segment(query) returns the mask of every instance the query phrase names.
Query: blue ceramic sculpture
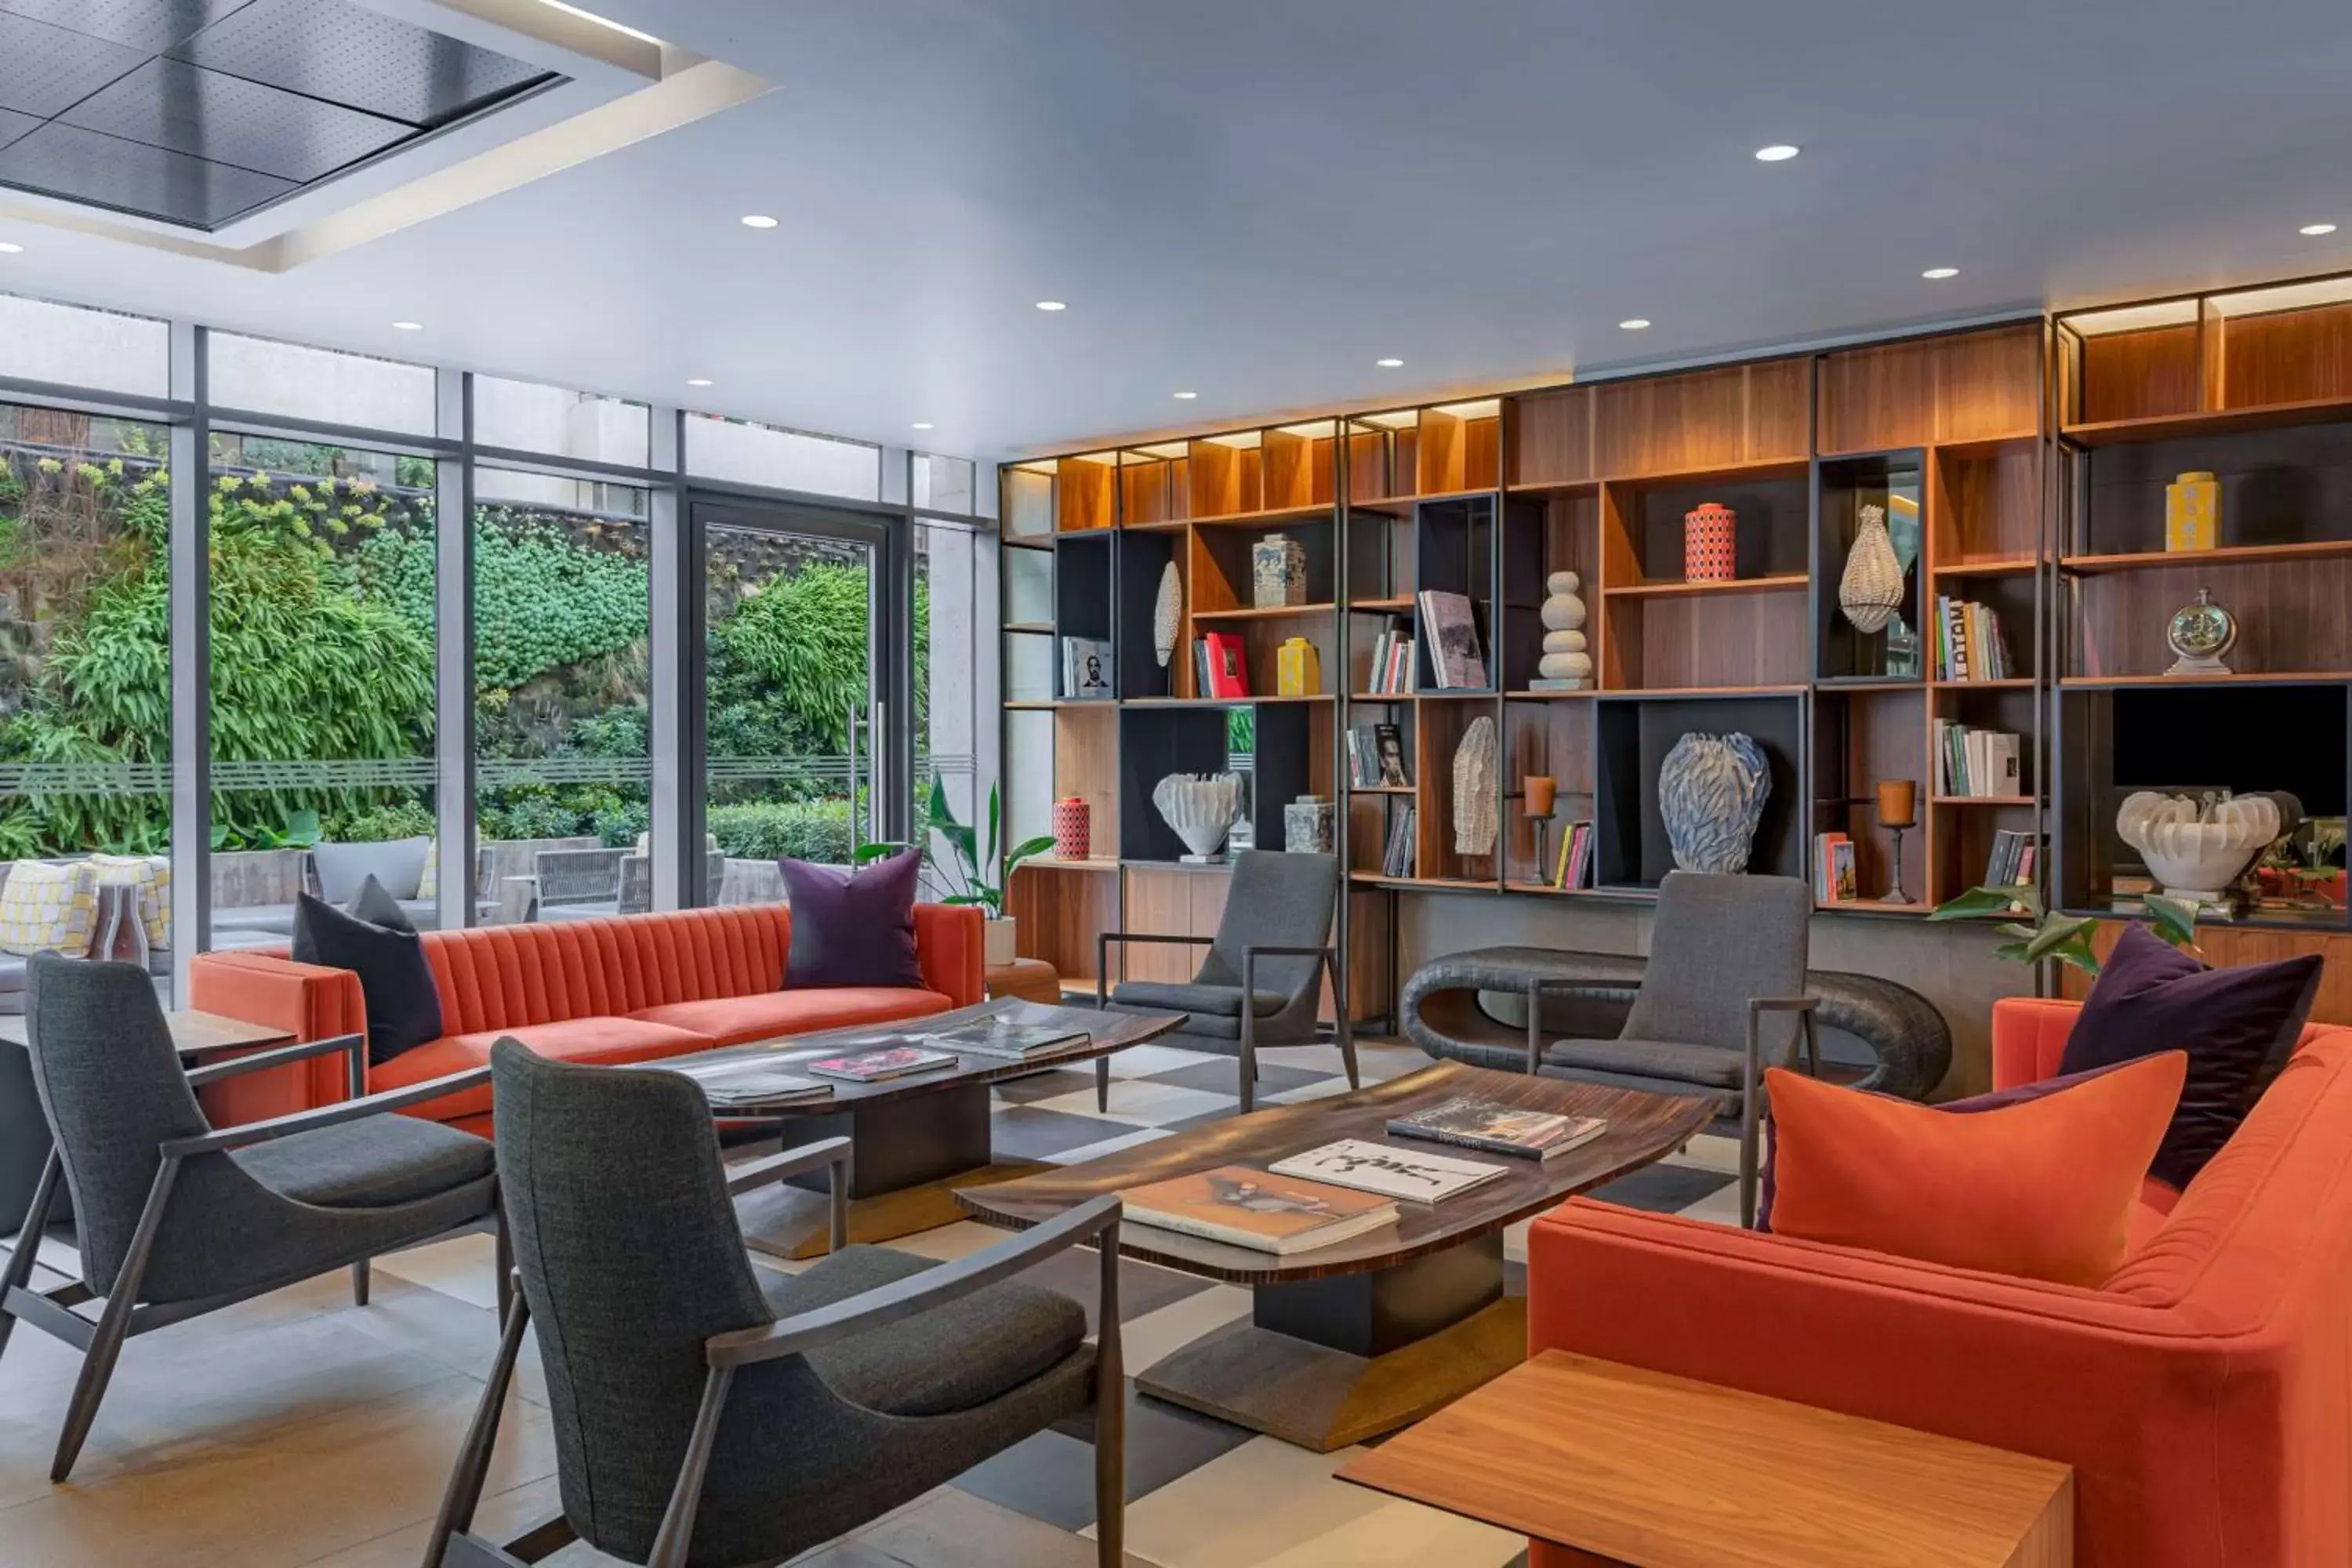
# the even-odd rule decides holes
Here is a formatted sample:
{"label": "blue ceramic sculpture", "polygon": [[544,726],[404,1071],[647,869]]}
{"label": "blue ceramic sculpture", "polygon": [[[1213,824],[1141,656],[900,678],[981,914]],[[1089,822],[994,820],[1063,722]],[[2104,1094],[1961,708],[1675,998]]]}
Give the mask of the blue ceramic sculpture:
{"label": "blue ceramic sculpture", "polygon": [[1770,787],[1769,765],[1760,746],[1749,736],[1738,732],[1721,736],[1694,731],[1680,738],[1663,760],[1658,785],[1660,807],[1675,864],[1685,871],[1715,873],[1744,873]]}

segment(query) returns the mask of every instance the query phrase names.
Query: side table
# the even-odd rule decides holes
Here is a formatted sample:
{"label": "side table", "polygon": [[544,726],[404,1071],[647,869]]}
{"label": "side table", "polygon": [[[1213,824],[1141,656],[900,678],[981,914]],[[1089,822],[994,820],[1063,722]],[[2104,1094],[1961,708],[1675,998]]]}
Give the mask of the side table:
{"label": "side table", "polygon": [[1007,964],[987,966],[984,976],[987,997],[992,1000],[1013,997],[1052,1005],[1063,1004],[1060,976],[1052,965],[1034,958],[1016,958]]}

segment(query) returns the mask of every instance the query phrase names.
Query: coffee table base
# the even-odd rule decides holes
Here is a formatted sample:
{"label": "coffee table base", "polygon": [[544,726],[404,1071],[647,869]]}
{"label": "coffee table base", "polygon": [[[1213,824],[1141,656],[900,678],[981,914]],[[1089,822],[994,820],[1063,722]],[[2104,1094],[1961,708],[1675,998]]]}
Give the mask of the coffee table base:
{"label": "coffee table base", "polygon": [[1255,1287],[1252,1321],[1235,1323],[1167,1357],[1136,1377],[1139,1391],[1319,1453],[1332,1451],[1414,1423],[1525,1360],[1525,1300],[1503,1297],[1500,1234],[1389,1268],[1317,1280]]}

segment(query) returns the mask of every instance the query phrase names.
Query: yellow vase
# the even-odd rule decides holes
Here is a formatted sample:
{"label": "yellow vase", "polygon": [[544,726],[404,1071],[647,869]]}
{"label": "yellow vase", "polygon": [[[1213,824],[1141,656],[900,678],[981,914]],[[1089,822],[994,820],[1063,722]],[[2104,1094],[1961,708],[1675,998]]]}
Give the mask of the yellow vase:
{"label": "yellow vase", "polygon": [[1277,694],[1284,696],[1309,696],[1320,693],[1319,653],[1315,645],[1305,637],[1294,637],[1282,643],[1277,649]]}
{"label": "yellow vase", "polygon": [[2212,471],[2189,471],[2179,474],[2175,481],[2167,487],[2167,516],[2166,548],[2168,552],[2210,551],[2219,545],[2220,486]]}

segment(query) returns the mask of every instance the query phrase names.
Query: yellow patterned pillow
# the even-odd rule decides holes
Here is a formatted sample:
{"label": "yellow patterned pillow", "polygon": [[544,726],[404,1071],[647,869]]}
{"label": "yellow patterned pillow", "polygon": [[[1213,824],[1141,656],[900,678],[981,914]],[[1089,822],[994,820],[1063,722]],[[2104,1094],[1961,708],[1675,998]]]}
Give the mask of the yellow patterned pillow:
{"label": "yellow patterned pillow", "polygon": [[122,885],[137,889],[136,907],[150,949],[168,947],[171,909],[170,864],[167,857],[115,856],[93,853],[89,862],[96,870],[96,884],[100,887]]}
{"label": "yellow patterned pillow", "polygon": [[94,934],[97,903],[95,869],[85,861],[58,867],[37,861],[16,861],[0,893],[0,950],[17,954],[54,952],[79,958],[87,954]]}

